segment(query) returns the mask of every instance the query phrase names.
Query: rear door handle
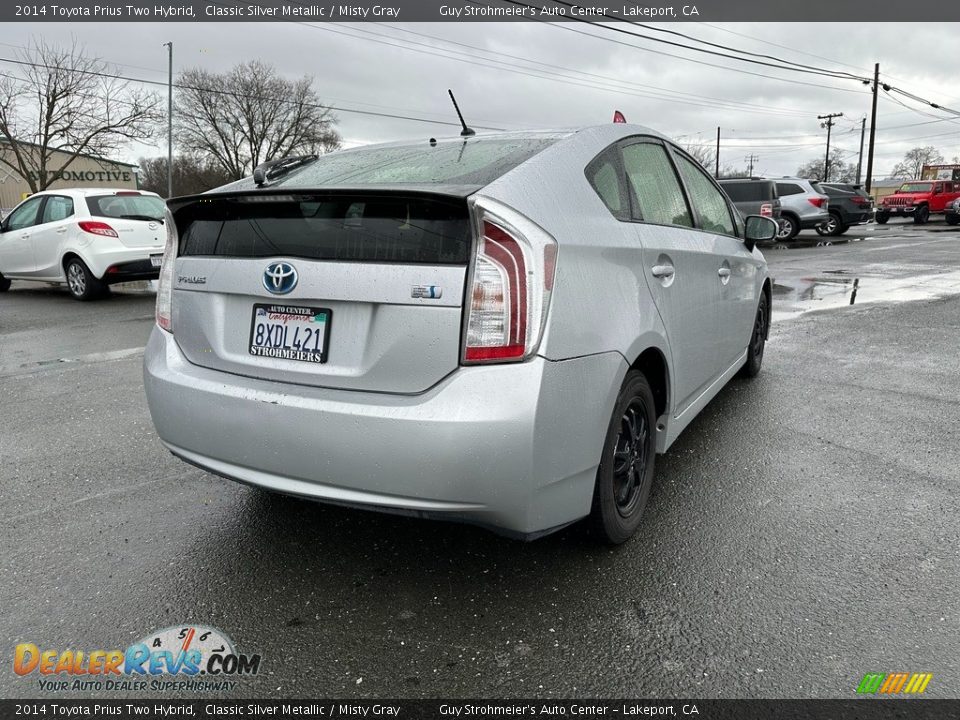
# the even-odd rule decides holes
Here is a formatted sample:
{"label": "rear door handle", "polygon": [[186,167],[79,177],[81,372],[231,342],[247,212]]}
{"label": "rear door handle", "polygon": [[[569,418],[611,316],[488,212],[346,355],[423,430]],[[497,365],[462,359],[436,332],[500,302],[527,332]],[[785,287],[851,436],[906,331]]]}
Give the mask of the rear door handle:
{"label": "rear door handle", "polygon": [[654,265],[651,269],[653,276],[661,279],[671,277],[675,274],[675,268],[671,265]]}
{"label": "rear door handle", "polygon": [[719,277],[724,278],[728,278],[731,274],[731,269],[723,267],[718,269],[718,273]]}

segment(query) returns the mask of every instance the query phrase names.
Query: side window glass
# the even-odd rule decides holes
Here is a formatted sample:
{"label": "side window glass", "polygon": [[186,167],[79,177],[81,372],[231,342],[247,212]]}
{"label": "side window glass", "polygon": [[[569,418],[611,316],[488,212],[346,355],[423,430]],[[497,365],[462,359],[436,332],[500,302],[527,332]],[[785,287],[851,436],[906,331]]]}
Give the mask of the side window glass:
{"label": "side window glass", "polygon": [[20,230],[34,225],[37,219],[37,216],[43,197],[38,197],[30,200],[10,214],[6,227],[10,230]]}
{"label": "side window glass", "polygon": [[641,142],[625,146],[622,151],[624,166],[635,208],[637,219],[652,223],[693,227],[692,218],[676,173],[664,147],[658,144]]}
{"label": "side window glass", "polygon": [[72,199],[61,196],[49,196],[45,205],[41,222],[46,223],[63,220],[69,217],[73,214],[73,203]]}
{"label": "side window glass", "polygon": [[780,197],[797,194],[801,194],[805,191],[801,187],[795,184],[783,183],[778,183],[776,186]]}
{"label": "side window glass", "polygon": [[615,217],[621,219],[628,216],[626,195],[622,186],[621,177],[617,165],[615,151],[609,150],[601,154],[587,166],[585,173],[588,181],[601,200]]}
{"label": "side window glass", "polygon": [[728,204],[722,194],[714,185],[708,176],[690,160],[684,156],[677,154],[679,171],[683,178],[690,196],[692,203],[697,210],[701,228],[708,231],[735,236],[736,233]]}

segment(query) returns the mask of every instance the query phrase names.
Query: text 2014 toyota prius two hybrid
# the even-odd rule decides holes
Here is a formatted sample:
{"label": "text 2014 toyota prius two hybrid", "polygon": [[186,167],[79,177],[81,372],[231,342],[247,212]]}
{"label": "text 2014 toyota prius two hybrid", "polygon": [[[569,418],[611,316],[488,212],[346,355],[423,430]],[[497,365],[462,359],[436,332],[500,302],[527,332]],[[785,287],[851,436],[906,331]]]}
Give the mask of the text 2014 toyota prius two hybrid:
{"label": "text 2014 toyota prius two hybrid", "polygon": [[529,539],[589,516],[602,538],[615,543],[629,538],[640,522],[653,480],[655,452],[665,452],[684,428],[738,370],[751,377],[760,370],[770,317],[771,288],[764,259],[753,244],[775,237],[776,223],[756,215],[743,220],[704,168],[668,140],[641,126],[613,124],[574,131],[514,133],[388,144],[268,163],[247,179],[202,195],[171,200],[154,329],[145,353],[145,387],[152,417],[161,440],[176,456],[216,474],[275,491],[353,506],[474,522]]}

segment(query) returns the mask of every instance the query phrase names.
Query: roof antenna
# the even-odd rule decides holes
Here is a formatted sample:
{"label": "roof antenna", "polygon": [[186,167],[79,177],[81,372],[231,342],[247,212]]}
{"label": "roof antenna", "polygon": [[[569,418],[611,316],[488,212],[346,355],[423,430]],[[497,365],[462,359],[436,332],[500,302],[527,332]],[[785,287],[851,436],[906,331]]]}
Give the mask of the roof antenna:
{"label": "roof antenna", "polygon": [[468,137],[476,135],[475,131],[467,126],[453,93],[452,90],[448,89],[448,93],[454,106],[462,126],[462,130],[460,134],[463,137]]}

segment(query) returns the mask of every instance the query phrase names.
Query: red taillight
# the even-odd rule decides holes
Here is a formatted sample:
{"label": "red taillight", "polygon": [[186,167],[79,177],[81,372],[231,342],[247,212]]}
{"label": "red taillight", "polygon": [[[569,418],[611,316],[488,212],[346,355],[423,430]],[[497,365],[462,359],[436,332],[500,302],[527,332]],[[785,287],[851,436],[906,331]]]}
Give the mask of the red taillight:
{"label": "red taillight", "polygon": [[[556,241],[541,229],[519,214],[492,201],[486,199],[476,204],[478,239],[466,309],[467,314],[463,353],[463,363],[517,361],[527,359],[536,351],[542,335],[554,279],[557,254]],[[496,216],[489,210],[496,206]]]}
{"label": "red taillight", "polygon": [[465,350],[465,360],[515,359],[524,356],[527,324],[527,298],[526,265],[521,247],[514,238],[501,228],[488,221],[483,221],[482,247],[478,253],[471,309],[481,315],[480,322],[499,341],[494,345],[468,345]]}
{"label": "red taillight", "polygon": [[765,203],[761,205],[760,211],[760,215],[764,217],[773,217],[773,205],[769,203]]}
{"label": "red taillight", "polygon": [[821,197],[816,197],[812,198],[807,198],[810,203],[815,206],[819,208],[823,207],[828,198]]}
{"label": "red taillight", "polygon": [[114,194],[117,196],[140,196],[142,193],[135,191],[119,191]]}
{"label": "red taillight", "polygon": [[97,221],[80,221],[78,224],[81,230],[88,233],[100,236],[118,238],[117,232],[109,225],[103,222]]}

